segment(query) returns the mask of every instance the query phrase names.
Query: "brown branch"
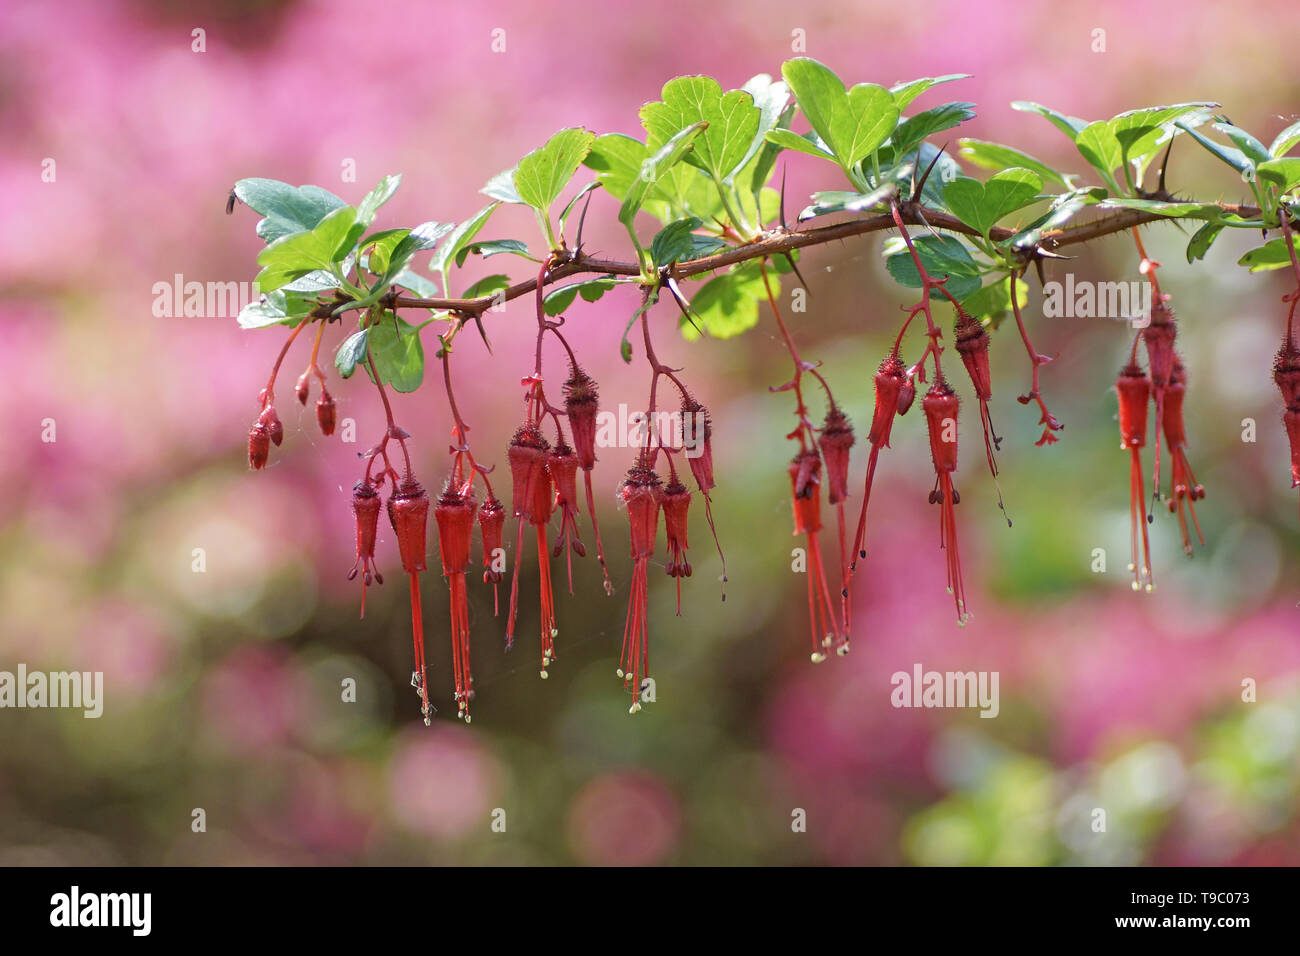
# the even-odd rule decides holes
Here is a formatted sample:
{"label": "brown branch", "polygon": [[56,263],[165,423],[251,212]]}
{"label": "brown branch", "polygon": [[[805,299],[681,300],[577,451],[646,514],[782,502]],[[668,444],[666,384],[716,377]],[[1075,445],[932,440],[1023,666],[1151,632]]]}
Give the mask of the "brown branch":
{"label": "brown branch", "polygon": [[[787,254],[795,250],[894,228],[896,224],[890,212],[803,230],[773,229],[755,241],[703,258],[675,264],[662,271],[665,281],[685,279],[747,261]],[[1044,232],[1035,246],[1019,253],[1025,263],[1040,259],[1060,248],[1117,233],[1139,225],[1178,218],[1148,211],[1128,209],[1075,226]],[[391,296],[391,305],[400,308],[422,308],[456,313],[472,317],[480,316],[494,305],[536,292],[538,285],[537,277],[516,283],[499,293],[470,299]],[[641,275],[637,262],[589,256],[580,251],[562,250],[555,252],[551,267],[546,270],[546,286],[572,276],[586,274],[604,274],[633,277]],[[898,203],[904,222],[972,236],[981,235],[951,214],[911,202]],[[1249,218],[1260,215],[1260,210],[1250,206],[1219,204],[1223,212]],[[999,243],[1016,235],[1016,230],[995,226],[988,237]]]}

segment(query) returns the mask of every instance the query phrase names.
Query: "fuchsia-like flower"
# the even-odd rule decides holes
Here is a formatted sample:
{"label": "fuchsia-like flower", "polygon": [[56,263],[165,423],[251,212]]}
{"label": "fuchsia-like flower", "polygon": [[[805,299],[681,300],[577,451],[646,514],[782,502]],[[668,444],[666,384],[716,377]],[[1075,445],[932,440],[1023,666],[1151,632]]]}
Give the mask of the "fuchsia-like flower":
{"label": "fuchsia-like flower", "polygon": [[649,675],[649,643],[647,609],[647,562],[654,555],[660,509],[663,496],[662,481],[653,469],[654,454],[643,450],[638,457],[637,463],[629,470],[618,492],[626,505],[631,531],[630,550],[634,565],[625,633],[617,676],[623,680],[625,689],[630,682],[633,700],[628,712],[633,715],[641,710],[640,698],[643,680]]}
{"label": "fuchsia-like flower", "polygon": [[584,558],[586,551],[580,539],[577,524],[578,513],[576,481],[579,459],[570,447],[561,440],[547,455],[547,468],[555,487],[555,503],[561,513],[561,531],[556,540],[552,556],[557,558],[561,553],[565,554],[568,577],[569,593],[573,594],[572,553]]}
{"label": "fuchsia-like flower", "polygon": [[387,501],[387,513],[397,538],[401,561],[410,583],[412,630],[415,659],[415,670],[411,680],[421,696],[421,713],[427,725],[431,722],[432,709],[429,702],[427,674],[423,636],[419,574],[426,570],[427,522],[430,505],[428,495],[418,481],[408,471]]}
{"label": "fuchsia-like flower", "polygon": [[462,490],[452,479],[434,506],[443,572],[449,583],[453,670],[458,716],[470,723],[469,704],[474,699],[473,680],[471,673],[466,573],[470,566],[471,538],[477,504],[468,485]]}
{"label": "fuchsia-like flower", "polygon": [[946,552],[948,588],[953,597],[959,624],[964,624],[968,616],[956,529],[954,508],[961,500],[952,483],[952,475],[956,471],[958,455],[957,424],[959,401],[954,391],[943,378],[939,377],[929,389],[922,401],[922,408],[926,418],[932,459],[936,474],[936,488],[930,492],[930,502],[941,505],[941,546]]}
{"label": "fuchsia-like flower", "polygon": [[845,654],[848,650],[848,643],[837,623],[826,579],[818,535],[822,528],[820,491],[822,467],[821,458],[815,450],[805,449],[792,460],[788,468],[792,492],[795,535],[806,535],[808,562],[808,593],[812,647],[811,658],[816,664],[827,659],[826,650],[835,645],[838,653]]}
{"label": "fuchsia-like flower", "polygon": [[554,505],[551,478],[547,468],[547,458],[550,446],[535,424],[527,422],[516,431],[508,451],[513,490],[514,513],[518,520],[516,555],[506,636],[507,649],[512,648],[518,604],[518,587],[525,523],[532,524],[536,529],[540,579],[541,620],[540,625],[542,660],[540,674],[545,679],[548,665],[555,659],[554,639],[559,635],[555,621],[547,539],[547,525]]}
{"label": "fuchsia-like flower", "polygon": [[579,466],[583,469],[586,497],[606,593],[612,595],[614,588],[609,575],[598,525],[592,486],[592,472],[597,459],[595,453],[599,392],[595,381],[575,363],[571,363],[570,376],[563,386],[566,413]]}
{"label": "fuchsia-like flower", "polygon": [[364,478],[355,484],[352,504],[356,522],[356,558],[353,567],[348,575],[348,580],[353,580],[361,572],[363,584],[360,616],[364,619],[366,590],[372,581],[382,585],[383,579],[375,563],[375,549],[378,517],[381,503],[378,494]]}
{"label": "fuchsia-like flower", "polygon": [[825,467],[829,503],[836,507],[840,566],[841,619],[843,626],[843,648],[847,649],[847,639],[850,632],[851,611],[848,585],[850,566],[844,501],[848,498],[848,478],[850,451],[855,442],[853,427],[846,415],[833,403],[827,413],[817,439]]}
{"label": "fuchsia-like flower", "polygon": [[678,477],[674,467],[669,481],[663,492],[661,501],[665,522],[666,537],[669,560],[665,570],[667,574],[676,579],[677,605],[677,615],[681,615],[681,578],[691,576],[693,570],[686,557],[690,493]]}
{"label": "fuchsia-like flower", "polygon": [[909,383],[904,364],[895,350],[882,361],[874,378],[875,398],[873,417],[868,439],[871,446],[866,473],[863,498],[853,546],[853,557],[850,563],[850,570],[855,569],[857,560],[867,556],[863,547],[867,512],[879,452],[882,447],[889,447],[889,441],[895,419],[900,412],[900,401],[905,385],[914,396],[914,388]]}
{"label": "fuchsia-like flower", "polygon": [[998,471],[994,453],[1000,446],[1001,439],[996,435],[991,419],[988,404],[992,397],[989,357],[990,338],[982,322],[974,318],[959,307],[955,330],[956,346],[970,379],[979,405],[988,465],[997,492],[999,508],[1005,513],[1005,508],[997,481]]}
{"label": "fuchsia-like flower", "polygon": [[1202,546],[1206,544],[1196,514],[1194,502],[1205,497],[1205,490],[1196,480],[1186,455],[1187,440],[1183,416],[1183,406],[1186,390],[1186,370],[1175,352],[1170,380],[1165,392],[1162,425],[1171,460],[1172,479],[1168,508],[1171,513],[1177,513],[1185,553],[1192,554],[1187,518],[1188,513]]}
{"label": "fuchsia-like flower", "polygon": [[1154,588],[1151,572],[1150,552],[1141,457],[1141,451],[1146,442],[1148,403],[1150,399],[1150,383],[1134,359],[1120,371],[1116,386],[1119,397],[1119,426],[1121,434],[1121,449],[1129,450],[1131,455],[1130,474],[1131,562],[1128,569],[1134,573],[1133,589],[1150,591]]}

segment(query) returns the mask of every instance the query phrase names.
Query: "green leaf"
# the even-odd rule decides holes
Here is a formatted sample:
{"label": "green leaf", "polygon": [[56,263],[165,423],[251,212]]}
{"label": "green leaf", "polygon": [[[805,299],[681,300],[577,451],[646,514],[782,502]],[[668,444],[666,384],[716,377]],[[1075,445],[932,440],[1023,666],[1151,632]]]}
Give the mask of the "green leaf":
{"label": "green leaf", "polygon": [[1010,104],[1015,110],[1037,113],[1047,119],[1075,143],[1080,132],[1089,125],[1086,121],[1060,113],[1052,109],[1037,103],[1029,101],[1015,101]]}
{"label": "green leaf", "polygon": [[514,170],[513,183],[518,194],[524,202],[545,215],[576,172],[589,151],[596,136],[582,127],[560,130],[550,138],[545,145],[525,156]]}
{"label": "green leaf", "polygon": [[395,276],[406,268],[417,252],[433,249],[442,237],[453,231],[453,224],[428,221],[410,230],[395,246],[392,250],[383,276],[376,287],[385,287],[392,283]]}
{"label": "green leaf", "polygon": [[[976,318],[988,318],[996,320],[1012,310],[1011,296],[1011,276],[1006,276],[999,280],[981,287],[971,294],[961,298],[962,307],[967,313]],[[1021,279],[1016,279],[1018,302],[1026,302],[1029,290],[1028,283]]]}
{"label": "green leaf", "polygon": [[1225,227],[1219,223],[1207,222],[1194,233],[1189,242],[1186,251],[1186,258],[1189,264],[1197,260],[1203,259],[1212,244]]}
{"label": "green leaf", "polygon": [[619,282],[613,276],[589,279],[559,287],[546,295],[543,301],[543,307],[546,315],[555,316],[566,310],[580,293],[585,302],[596,302]]}
{"label": "green leaf", "polygon": [[620,222],[630,228],[648,193],[662,175],[685,157],[706,125],[702,121],[679,131],[653,153],[643,160],[637,175],[629,185],[618,217]]}
{"label": "green leaf", "polygon": [[767,134],[767,141],[784,149],[791,149],[821,158],[835,161],[836,157],[826,148],[815,132],[801,135],[787,129],[774,129]]}
{"label": "green leaf", "polygon": [[504,240],[494,240],[470,243],[463,246],[456,256],[456,263],[459,268],[470,254],[477,254],[486,259],[494,255],[506,253],[518,255],[535,262],[539,261],[529,254],[527,244],[520,240],[510,239]]}
{"label": "green leaf", "polygon": [[[1238,260],[1238,264],[1249,268],[1251,273],[1290,267],[1291,261],[1284,238],[1280,237],[1272,240],[1260,247],[1249,251]],[[1292,246],[1300,253],[1300,235],[1292,235]]]}
{"label": "green leaf", "polygon": [[[971,257],[964,244],[952,236],[933,236],[925,235],[913,240],[919,259],[932,278],[949,277],[944,287],[959,300],[977,291],[982,284],[978,266]],[[900,238],[886,245],[886,266],[892,277],[903,286],[918,289],[923,286],[914,261]]]}
{"label": "green leaf", "polygon": [[572,212],[582,198],[594,189],[599,188],[601,184],[598,180],[594,180],[587,183],[579,189],[566,205],[558,219],[558,227],[561,234],[563,234],[566,224]]}
{"label": "green leaf", "polygon": [[968,138],[959,139],[961,155],[979,167],[992,170],[1000,170],[1010,167],[1020,167],[1029,169],[1038,174],[1043,180],[1055,182],[1067,189],[1072,188],[1071,181],[1075,175],[1061,173],[1035,158],[1013,148],[991,142]]}
{"label": "green leaf", "polygon": [[1245,221],[1238,216],[1226,215],[1218,205],[1209,203],[1171,202],[1116,196],[1112,196],[1099,203],[1102,209],[1126,208],[1155,213],[1163,217],[1197,219],[1214,222],[1241,223]]}
{"label": "green leaf", "polygon": [[[738,169],[752,168],[753,174],[747,185],[751,192],[764,186],[771,167],[769,159],[774,162],[776,148],[768,148],[767,133],[776,128],[787,113],[790,94],[787,84],[781,81],[774,82],[769,74],[758,74],[744,84],[741,89],[749,93],[760,112],[760,118],[757,130],[744,156],[739,164]],[[759,157],[760,150],[764,153],[764,157]]]}
{"label": "green leaf", "polygon": [[1281,193],[1287,192],[1300,183],[1300,158],[1285,157],[1260,162],[1256,169],[1257,177],[1276,186]]}
{"label": "green leaf", "polygon": [[392,284],[398,285],[412,292],[417,296],[424,298],[432,298],[438,296],[440,287],[434,282],[408,268],[400,271],[393,276]]}
{"label": "green leaf", "polygon": [[1286,128],[1279,133],[1269,148],[1270,155],[1275,158],[1279,158],[1283,156],[1300,141],[1300,121],[1297,121]]}
{"label": "green leaf", "polygon": [[446,272],[454,258],[462,248],[476,237],[500,203],[492,202],[469,219],[459,224],[449,233],[445,242],[437,248],[430,262],[430,269],[437,272]]}
{"label": "green leaf", "polygon": [[1226,135],[1245,156],[1257,164],[1262,163],[1271,159],[1271,153],[1262,143],[1247,131],[1229,123],[1214,123],[1212,128]]}
{"label": "green leaf", "polygon": [[923,140],[935,133],[955,127],[976,115],[973,108],[976,104],[967,102],[949,102],[917,114],[902,121],[890,137],[889,144],[895,155],[902,155],[912,150]]}
{"label": "green leaf", "polygon": [[269,244],[258,255],[257,262],[264,267],[256,280],[260,292],[270,292],[303,275],[321,269],[328,270],[347,255],[351,247],[351,238],[357,210],[350,206],[343,206],[326,215],[311,231],[294,233],[282,237]]}
{"label": "green leaf", "polygon": [[335,357],[335,365],[341,377],[345,379],[351,377],[357,364],[365,360],[367,353],[367,346],[370,328],[366,328],[358,331],[349,336],[340,346]]}
{"label": "green leaf", "polygon": [[307,185],[296,188],[286,183],[270,179],[250,178],[241,180],[235,186],[235,193],[240,200],[265,217],[257,225],[255,233],[269,243],[293,233],[312,230],[330,213],[346,205],[342,199],[332,193],[317,186]]}
{"label": "green leaf", "polygon": [[1034,246],[1041,240],[1044,233],[1058,228],[1066,223],[1079,211],[1088,205],[1106,196],[1108,191],[1100,187],[1094,187],[1074,190],[1058,195],[1047,212],[1001,243],[1005,248],[1022,249]]}
{"label": "green leaf", "polygon": [[386,269],[392,251],[400,241],[410,233],[409,228],[395,228],[370,234],[361,239],[358,244],[358,251],[363,253],[368,249],[369,253],[364,266],[374,274],[382,274]]}
{"label": "green leaf", "polygon": [[401,174],[392,174],[386,176],[364,197],[357,207],[357,222],[368,228],[375,219],[378,209],[394,195],[401,182]]}
{"label": "green leaf", "polygon": [[604,134],[595,140],[583,163],[597,175],[597,180],[606,191],[620,201],[624,199],[628,190],[641,174],[642,166],[649,154],[646,145],[631,137],[623,134]]}
{"label": "green leaf", "polygon": [[413,326],[390,312],[385,312],[378,322],[369,327],[368,350],[380,382],[390,385],[396,392],[407,393],[416,391],[423,382],[425,356],[419,333]]}
{"label": "green leaf", "polygon": [[258,301],[251,302],[242,309],[237,320],[241,328],[248,329],[264,328],[280,324],[295,326],[316,307],[315,297],[298,294],[290,294],[281,289],[261,296]]}
{"label": "green leaf", "polygon": [[943,195],[948,208],[960,219],[986,236],[999,219],[1036,201],[1042,186],[1042,179],[1031,170],[1015,167],[996,174],[985,183],[966,177],[960,177],[945,185]]}
{"label": "green leaf", "polygon": [[[695,293],[690,302],[691,309],[703,325],[704,331],[716,338],[731,338],[755,326],[759,318],[758,300],[766,298],[767,294],[757,261],[750,261],[710,280]],[[700,334],[683,316],[681,323],[682,334],[688,340],[696,340]],[[774,295],[779,296],[780,284],[774,269],[769,268],[769,281]]]}
{"label": "green leaf", "polygon": [[650,248],[651,259],[658,268],[688,256],[694,250],[695,231],[703,224],[698,217],[688,217],[669,224],[653,237]]}
{"label": "green leaf", "polygon": [[875,84],[861,83],[847,90],[837,75],[826,66],[811,58],[801,57],[784,62],[782,69],[783,75],[812,128],[834,155],[846,174],[858,163],[875,151],[894,131],[898,123],[899,110],[890,91]]}
{"label": "green leaf", "polygon": [[707,76],[686,76],[672,79],[661,88],[662,100],[645,104],[639,114],[647,135],[647,149],[655,151],[680,131],[700,123],[708,124],[684,160],[704,171],[719,183],[729,183],[742,166],[758,131],[761,115],[751,94],[740,89],[724,93],[717,81]]}
{"label": "green leaf", "polygon": [[1080,130],[1075,140],[1076,147],[1083,156],[1099,173],[1104,183],[1119,190],[1112,173],[1124,164],[1124,150],[1113,129],[1108,121],[1098,121],[1089,124]]}
{"label": "green leaf", "polygon": [[477,281],[462,293],[462,298],[470,299],[488,296],[494,296],[510,287],[510,276],[503,274],[493,274]]}
{"label": "green leaf", "polygon": [[900,112],[904,109],[915,99],[934,86],[952,81],[969,78],[972,74],[949,74],[936,77],[922,78],[897,84],[889,89]]}
{"label": "green leaf", "polygon": [[802,221],[822,215],[843,212],[861,212],[879,206],[884,203],[898,191],[894,184],[887,185],[867,193],[860,193],[852,191],[820,191],[812,195],[813,203],[800,212],[798,219]]}
{"label": "green leaf", "polygon": [[516,167],[504,171],[493,177],[479,191],[500,203],[519,204],[526,204],[515,187],[514,178]]}
{"label": "green leaf", "polygon": [[1202,114],[1219,104],[1209,102],[1193,102],[1168,106],[1133,110],[1118,114],[1108,122],[1127,160],[1134,161],[1149,156],[1172,134],[1171,125],[1177,121],[1189,118],[1194,114]]}
{"label": "green leaf", "polygon": [[1178,127],[1189,134],[1216,157],[1241,173],[1250,172],[1253,176],[1254,164],[1241,150],[1223,146],[1209,139],[1194,129],[1182,123],[1177,123]]}

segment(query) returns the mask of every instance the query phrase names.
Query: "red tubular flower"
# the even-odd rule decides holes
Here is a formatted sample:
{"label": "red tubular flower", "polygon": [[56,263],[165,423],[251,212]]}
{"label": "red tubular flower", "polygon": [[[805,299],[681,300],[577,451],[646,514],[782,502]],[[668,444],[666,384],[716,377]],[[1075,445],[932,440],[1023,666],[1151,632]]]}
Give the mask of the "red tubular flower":
{"label": "red tubular flower", "polygon": [[471,673],[467,591],[465,575],[470,565],[472,530],[477,503],[469,492],[462,493],[450,481],[434,507],[443,572],[449,583],[453,668],[458,716],[470,723],[469,704],[474,699],[473,681]]}
{"label": "red tubular flower", "polygon": [[388,516],[397,538],[402,565],[409,578],[411,601],[412,629],[415,663],[412,682],[420,694],[422,702],[421,712],[427,726],[431,721],[431,709],[429,704],[424,650],[421,601],[419,587],[419,574],[426,569],[427,521],[430,504],[428,496],[420,484],[412,475],[408,474],[397,486],[387,503]]}
{"label": "red tubular flower", "polygon": [[665,522],[667,546],[669,558],[665,573],[676,579],[677,595],[677,613],[680,617],[681,577],[691,577],[692,569],[685,556],[688,549],[687,531],[690,493],[674,472],[663,492],[661,501]]}
{"label": "red tubular flower", "polygon": [[1284,407],[1300,403],[1300,349],[1288,336],[1276,354],[1273,373],[1275,382],[1282,394]]}
{"label": "red tubular flower", "polygon": [[[1170,383],[1176,358],[1175,351],[1176,328],[1172,309],[1166,304],[1167,297],[1159,293],[1158,288],[1153,291],[1153,300],[1149,325],[1141,333],[1148,359],[1148,373],[1152,395],[1155,401],[1157,422],[1163,422],[1166,393]],[[1159,497],[1161,442],[1160,429],[1156,429],[1153,474],[1153,495]]]}
{"label": "red tubular flower", "polygon": [[332,435],[335,429],[336,421],[336,408],[334,399],[328,391],[322,388],[322,394],[316,403],[316,413],[318,425],[323,435],[328,436]]}
{"label": "red tubular flower", "polygon": [[547,468],[555,487],[555,502],[561,513],[561,532],[555,543],[552,556],[557,557],[563,552],[566,556],[566,563],[568,575],[569,593],[573,594],[572,565],[572,554],[576,552],[580,558],[585,556],[585,548],[580,539],[577,524],[578,511],[577,502],[576,477],[580,459],[562,439],[547,457]]}
{"label": "red tubular flower", "polygon": [[[1154,587],[1152,579],[1145,499],[1140,453],[1146,441],[1148,403],[1150,398],[1150,383],[1136,362],[1131,362],[1121,370],[1116,385],[1119,396],[1119,425],[1121,433],[1121,448],[1131,451],[1130,480],[1131,550],[1132,560],[1128,569],[1134,573],[1133,589],[1151,591]],[[1141,545],[1139,564],[1139,537]]]}
{"label": "red tubular flower", "polygon": [[841,410],[833,406],[828,411],[818,438],[818,443],[825,465],[829,503],[836,506],[839,548],[841,587],[841,619],[843,623],[843,635],[842,648],[847,648],[847,638],[850,631],[851,613],[848,588],[849,566],[845,509],[844,502],[848,495],[847,489],[850,450],[856,440],[851,422]]}
{"label": "red tubular flower", "polygon": [[867,510],[879,452],[882,447],[888,447],[893,424],[900,411],[900,401],[905,387],[915,391],[908,381],[904,364],[896,352],[886,357],[881,363],[874,379],[875,387],[875,403],[872,422],[868,438],[871,447],[865,481],[864,493],[853,548],[853,559],[850,564],[850,571],[855,568],[857,559],[867,555],[863,546]]}
{"label": "red tubular flower", "polygon": [[598,412],[598,388],[593,379],[576,364],[571,364],[570,376],[563,386],[566,411],[579,464],[583,471],[588,508],[596,541],[598,558],[602,571],[606,593],[612,595],[614,588],[610,579],[599,531],[592,487],[592,472],[596,459],[596,423]]}
{"label": "red tubular flower", "polygon": [[497,556],[504,556],[503,541],[503,534],[506,517],[504,506],[493,494],[481,507],[478,514],[483,548],[483,583],[492,583],[494,591],[494,615],[499,614],[499,604],[498,585],[503,579],[503,572],[497,566]]}
{"label": "red tubular flower", "polygon": [[1300,486],[1300,403],[1288,405],[1284,415],[1284,424],[1288,437],[1291,453],[1292,488]]}
{"label": "red tubular flower", "polygon": [[554,640],[558,633],[555,623],[546,528],[554,504],[551,480],[546,464],[549,445],[535,424],[527,423],[517,430],[508,451],[512,479],[514,512],[518,520],[515,567],[512,580],[511,599],[507,625],[506,648],[512,647],[518,602],[518,586],[525,522],[536,526],[540,577],[541,619],[540,625],[542,658],[540,675],[545,679],[548,666],[554,658]]}
{"label": "red tubular flower", "polygon": [[959,308],[955,331],[956,347],[971,380],[974,391],[979,402],[988,465],[997,491],[999,508],[1005,513],[1005,508],[996,479],[998,474],[994,453],[1000,446],[1001,439],[996,435],[991,419],[988,404],[992,396],[989,362],[989,350],[990,338],[982,322],[967,314]]}
{"label": "red tubular flower", "polygon": [[690,469],[704,500],[706,518],[719,555],[722,571],[723,594],[722,601],[726,600],[725,585],[727,581],[725,557],[721,548],[711,510],[711,490],[715,487],[714,466],[711,443],[712,425],[709,410],[689,395],[683,395],[680,409],[685,453]]}
{"label": "red tubular flower", "polygon": [[377,493],[364,478],[354,486],[352,505],[356,521],[356,555],[354,564],[348,575],[348,580],[353,580],[362,572],[363,587],[360,616],[364,619],[366,589],[373,579],[376,584],[383,584],[383,579],[375,563],[375,547],[378,517],[381,503]]}
{"label": "red tubular flower", "polygon": [[942,377],[937,377],[921,402],[926,417],[932,459],[936,473],[936,488],[930,492],[929,502],[941,504],[941,547],[946,551],[948,589],[953,596],[959,624],[964,624],[968,617],[956,530],[954,509],[961,499],[952,484],[952,476],[956,469],[958,456],[957,427],[959,404],[956,394]]}
{"label": "red tubular flower", "polygon": [[826,660],[825,649],[836,643],[838,653],[845,654],[848,648],[847,636],[841,634],[835,619],[819,545],[818,534],[822,528],[820,509],[821,459],[816,450],[806,449],[795,456],[788,468],[791,481],[795,535],[806,534],[808,561],[808,591],[812,648],[811,659],[815,664]]}
{"label": "red tubular flower", "polygon": [[250,467],[256,470],[264,468],[268,461],[271,438],[269,428],[259,420],[250,428],[248,443],[248,456]]}
{"label": "red tubular flower", "polygon": [[1192,552],[1186,513],[1190,512],[1191,521],[1203,547],[1205,542],[1197,519],[1194,502],[1205,497],[1205,490],[1196,480],[1186,456],[1187,443],[1183,415],[1183,405],[1186,389],[1186,371],[1175,352],[1170,380],[1165,392],[1162,427],[1171,458],[1172,474],[1170,498],[1168,502],[1169,512],[1177,513],[1185,552],[1190,556]]}
{"label": "red tubular flower", "polygon": [[634,714],[640,711],[641,683],[648,674],[649,657],[647,607],[647,562],[654,553],[660,507],[663,494],[661,480],[651,465],[653,458],[643,451],[619,488],[620,495],[626,504],[631,528],[631,554],[634,566],[625,634],[617,676],[623,680],[625,689],[631,682],[633,701],[628,713]]}

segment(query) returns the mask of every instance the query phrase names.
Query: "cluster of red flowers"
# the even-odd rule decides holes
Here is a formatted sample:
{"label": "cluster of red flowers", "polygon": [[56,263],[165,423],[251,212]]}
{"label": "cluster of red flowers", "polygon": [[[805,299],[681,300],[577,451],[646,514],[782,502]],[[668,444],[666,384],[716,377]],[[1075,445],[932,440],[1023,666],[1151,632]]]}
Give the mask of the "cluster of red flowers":
{"label": "cluster of red flowers", "polygon": [[[538,278],[536,367],[523,381],[524,418],[507,447],[513,510],[509,513],[492,490],[488,468],[476,462],[451,388],[451,332],[438,352],[453,419],[450,474],[435,503],[413,474],[405,430],[398,426],[371,357],[365,358],[384,406],[388,424],[381,440],[362,456],[367,465],[351,496],[356,523],[356,557],[348,579],[362,578],[361,616],[368,585],[384,583],[374,558],[382,490],[389,485],[386,509],[410,585],[414,662],[413,680],[426,724],[432,717],[418,575],[426,570],[427,526],[431,504],[450,598],[452,662],[458,716],[469,722],[474,697],[466,579],[471,563],[471,540],[476,518],[482,543],[484,582],[494,585],[494,613],[500,614],[498,588],[505,576],[504,528],[510,513],[516,518],[515,556],[505,632],[506,650],[514,646],[526,525],[534,528],[539,571],[540,676],[556,659],[558,634],[550,562],[564,554],[569,590],[573,591],[572,557],[587,555],[579,530],[579,469],[607,594],[613,593],[595,514],[591,477],[595,465],[599,390],[560,331],[563,321],[545,317],[542,292],[552,260],[545,262]],[[771,391],[794,393],[797,425],[786,437],[799,445],[788,467],[795,535],[803,535],[812,661],[849,652],[852,617],[849,582],[866,549],[867,511],[881,448],[888,448],[896,418],[909,412],[919,388],[935,477],[928,501],[939,506],[939,546],[945,553],[947,586],[960,624],[969,616],[956,530],[959,398],[941,369],[942,335],[931,310],[936,291],[955,305],[954,342],[979,406],[987,464],[996,488],[998,439],[991,418],[990,337],[984,323],[967,313],[945,287],[946,279],[929,276],[895,203],[892,214],[920,278],[921,298],[909,308],[892,348],[877,368],[863,498],[851,543],[845,513],[854,430],[816,364],[803,361],[777,306],[765,259],[758,264],[771,307],[794,366],[794,378]],[[676,581],[678,615],[681,611],[681,581],[693,574],[687,555],[691,492],[678,474],[679,455],[688,463],[712,530],[711,493],[715,487],[709,413],[653,351],[647,316],[659,290],[650,289],[638,313],[651,376],[645,435],[617,492],[627,509],[633,565],[623,643],[616,674],[631,696],[630,714],[640,711],[649,671],[648,566],[654,556],[662,511],[668,558],[665,572]],[[1142,269],[1153,290],[1149,322],[1138,331],[1117,382],[1121,448],[1129,451],[1133,589],[1153,590],[1148,525],[1151,521],[1141,454],[1147,443],[1149,406],[1154,405],[1156,421],[1152,505],[1160,500],[1162,439],[1171,463],[1167,509],[1177,515],[1185,552],[1192,552],[1191,531],[1204,543],[1194,504],[1206,496],[1188,461],[1183,410],[1188,378],[1176,347],[1176,319],[1135,228]],[[1300,352],[1293,329],[1299,289],[1284,298],[1291,306],[1273,374],[1284,400],[1284,423],[1290,443],[1293,485],[1300,485]],[[248,435],[251,467],[264,468],[271,444],[280,445],[285,431],[274,406],[274,380],[289,347],[309,321],[293,329],[259,398],[260,412]],[[1038,445],[1055,443],[1060,426],[1038,392],[1038,367],[1050,360],[1036,352],[1025,333],[1014,275],[1010,305],[1033,368],[1033,384],[1020,403],[1038,402],[1044,429]],[[674,385],[680,398],[682,445],[669,446],[651,432],[661,378]],[[312,375],[321,381],[316,418],[325,436],[334,431],[335,409],[316,359],[327,313],[322,313],[309,365],[297,382],[296,397],[306,405]],[[542,373],[543,341],[550,332],[569,356],[562,407],[548,402]],[[823,486],[837,513],[839,566],[829,568],[821,547]],[[909,367],[901,357],[905,334],[917,315],[925,317],[925,345],[918,360]],[[826,395],[828,410],[819,427],[811,422],[804,395],[805,376],[810,374]],[[389,453],[392,441],[401,449],[400,472]],[[559,534],[552,543],[549,524],[559,510]],[[1139,363],[1139,345],[1145,345],[1146,369]],[[474,487],[481,481],[484,499],[480,505]],[[663,454],[667,479],[657,471]]]}

